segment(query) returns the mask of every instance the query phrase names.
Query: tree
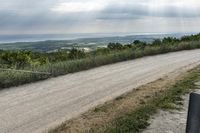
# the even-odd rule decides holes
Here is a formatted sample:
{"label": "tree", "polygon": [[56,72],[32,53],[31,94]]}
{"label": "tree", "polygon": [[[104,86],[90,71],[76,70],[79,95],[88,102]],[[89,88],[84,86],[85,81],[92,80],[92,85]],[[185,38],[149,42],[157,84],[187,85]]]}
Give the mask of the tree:
{"label": "tree", "polygon": [[143,43],[143,42],[139,40],[135,40],[133,43],[137,45]]}
{"label": "tree", "polygon": [[143,42],[139,40],[136,40],[133,42],[136,49],[144,49],[146,46],[147,45],[146,42]]}
{"label": "tree", "polygon": [[166,44],[171,43],[173,42],[173,38],[169,37],[165,37],[164,39],[163,37],[162,43]]}
{"label": "tree", "polygon": [[159,39],[155,39],[152,43],[152,45],[154,45],[158,46],[162,45],[162,41]]}
{"label": "tree", "polygon": [[81,50],[74,48],[73,47],[70,51],[69,55],[67,56],[71,59],[77,59],[84,58],[86,55],[84,51],[85,50]]}
{"label": "tree", "polygon": [[108,46],[109,49],[112,50],[122,50],[123,49],[123,45],[119,43],[109,43]]}

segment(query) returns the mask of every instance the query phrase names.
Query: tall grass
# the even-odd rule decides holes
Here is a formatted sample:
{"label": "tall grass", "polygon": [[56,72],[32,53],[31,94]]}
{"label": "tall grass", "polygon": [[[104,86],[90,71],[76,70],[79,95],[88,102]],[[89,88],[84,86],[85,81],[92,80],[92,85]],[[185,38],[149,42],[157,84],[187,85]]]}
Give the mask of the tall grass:
{"label": "tall grass", "polygon": [[27,83],[33,82],[46,79],[50,77],[47,75],[41,74],[41,75],[29,73],[16,72],[12,71],[0,71],[0,89],[5,88],[7,88],[13,86],[21,85]]}
{"label": "tall grass", "polygon": [[0,89],[9,87],[14,86],[22,85],[23,84],[45,79],[58,76],[63,75],[70,73],[78,72],[83,70],[87,70],[93,68],[104,65],[129,60],[146,56],[161,54],[169,52],[172,52],[184,50],[188,50],[200,48],[200,42],[198,41],[195,41],[191,42],[182,42],[175,45],[171,45],[151,46],[147,46],[143,49],[130,49],[114,51],[104,55],[92,56],[85,58],[76,60],[72,60],[55,63],[50,64],[46,64],[38,67],[32,68],[24,68],[27,70],[37,71],[42,72],[46,72],[51,73],[51,75],[39,74],[35,74],[19,72],[0,72]]}

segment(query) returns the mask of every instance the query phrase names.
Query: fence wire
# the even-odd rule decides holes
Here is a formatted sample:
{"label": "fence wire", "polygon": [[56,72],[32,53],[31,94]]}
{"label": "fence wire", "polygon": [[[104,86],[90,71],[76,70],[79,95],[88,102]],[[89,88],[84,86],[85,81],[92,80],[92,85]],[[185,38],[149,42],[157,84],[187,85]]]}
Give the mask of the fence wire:
{"label": "fence wire", "polygon": [[23,70],[9,69],[0,68],[0,71],[9,71],[18,72],[27,73],[38,74],[51,75],[51,73],[43,72],[33,71]]}

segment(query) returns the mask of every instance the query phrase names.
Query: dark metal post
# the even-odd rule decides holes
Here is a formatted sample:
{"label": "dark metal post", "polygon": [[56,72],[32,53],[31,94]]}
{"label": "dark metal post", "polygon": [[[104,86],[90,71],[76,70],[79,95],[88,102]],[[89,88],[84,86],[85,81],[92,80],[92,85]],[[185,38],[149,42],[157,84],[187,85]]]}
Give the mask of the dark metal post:
{"label": "dark metal post", "polygon": [[186,129],[186,133],[200,133],[200,94],[196,93],[191,93],[190,96],[189,108],[188,112],[187,125]]}

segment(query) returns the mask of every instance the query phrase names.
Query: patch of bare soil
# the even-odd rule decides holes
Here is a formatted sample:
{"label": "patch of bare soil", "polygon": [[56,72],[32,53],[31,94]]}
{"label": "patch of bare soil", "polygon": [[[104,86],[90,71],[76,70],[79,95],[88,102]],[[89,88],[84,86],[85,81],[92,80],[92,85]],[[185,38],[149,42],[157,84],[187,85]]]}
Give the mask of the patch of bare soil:
{"label": "patch of bare soil", "polygon": [[[166,111],[160,110],[159,113],[152,117],[152,119],[150,121],[151,125],[146,129],[142,132],[145,133],[184,133],[186,130],[187,116],[188,112],[189,98],[189,94],[183,96],[184,102],[182,103],[184,103],[181,110]],[[197,82],[195,83],[198,88],[200,88],[200,82]]]}
{"label": "patch of bare soil", "polygon": [[184,99],[184,105],[181,110],[166,111],[160,110],[159,113],[154,116],[153,117],[150,121],[151,125],[145,130],[141,133],[184,133],[186,128],[187,115],[188,109],[189,99],[189,95],[187,95],[183,97]]}

